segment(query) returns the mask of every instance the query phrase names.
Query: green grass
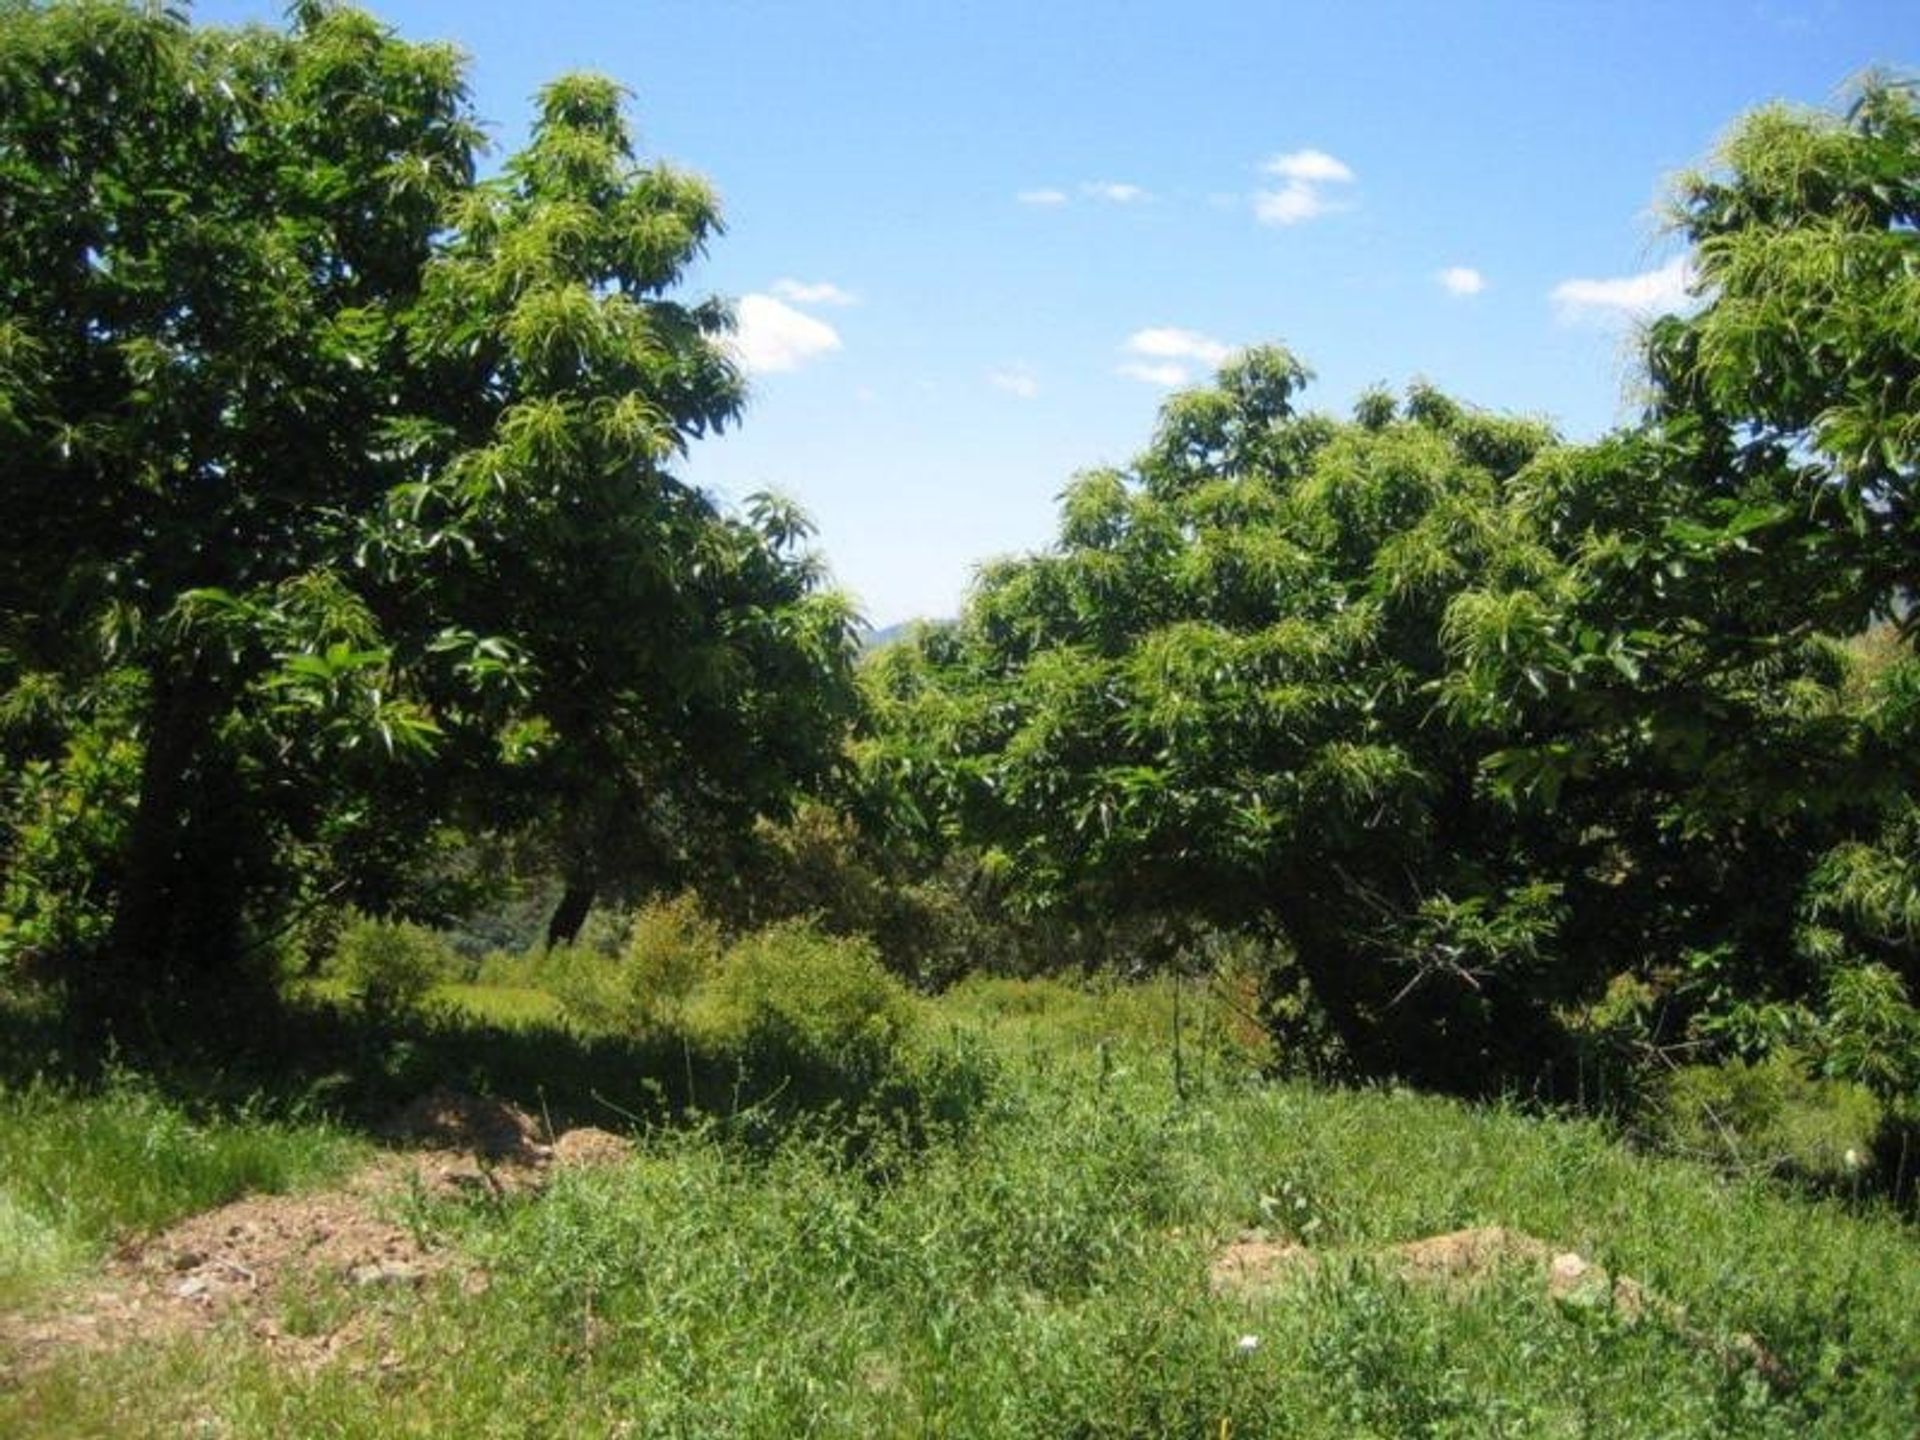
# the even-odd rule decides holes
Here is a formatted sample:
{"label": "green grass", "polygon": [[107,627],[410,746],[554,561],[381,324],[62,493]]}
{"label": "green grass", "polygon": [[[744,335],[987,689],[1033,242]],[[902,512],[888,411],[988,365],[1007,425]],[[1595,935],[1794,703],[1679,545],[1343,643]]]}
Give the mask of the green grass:
{"label": "green grass", "polygon": [[[1103,1027],[1101,1008],[1065,991],[973,987],[934,1010],[934,1024],[983,1031],[1002,1059],[986,1108],[968,1129],[909,1140],[881,1128],[849,1157],[842,1115],[790,1118],[783,1140],[743,1148],[738,1118],[650,1128],[631,1166],[563,1174],[543,1197],[509,1204],[439,1205],[424,1221],[492,1274],[484,1294],[449,1285],[361,1302],[389,1310],[337,1363],[308,1373],[275,1366],[238,1333],[65,1362],[0,1398],[0,1433],[123,1434],[132,1419],[162,1433],[282,1434],[1000,1436],[1912,1436],[1920,1427],[1920,1235],[1882,1211],[1719,1179],[1699,1167],[1630,1153],[1603,1128],[1389,1091],[1246,1084],[1225,1064],[1187,1073],[1188,1097],[1176,1096],[1158,1000],[1130,996],[1142,1015]],[[1372,1258],[1381,1245],[1484,1222],[1524,1229],[1638,1279],[1686,1309],[1686,1323],[1556,1306],[1523,1274],[1460,1295],[1407,1284]],[[1309,1281],[1258,1301],[1210,1293],[1206,1265],[1217,1243],[1251,1225],[1302,1235],[1329,1258]],[[1722,1361],[1699,1336],[1758,1335],[1792,1377],[1778,1386]]]}
{"label": "green grass", "polygon": [[559,1024],[564,1014],[561,1004],[548,992],[531,986],[446,983],[434,987],[429,996],[429,1003],[445,1004],[480,1022],[508,1027],[521,1027]]}
{"label": "green grass", "polygon": [[119,1075],[96,1089],[75,1089],[38,1081],[0,1089],[0,1304],[16,1304],[79,1266],[109,1244],[255,1191],[281,1191],[312,1185],[337,1175],[365,1149],[334,1126],[272,1118],[248,1107],[199,1118],[143,1081]]}

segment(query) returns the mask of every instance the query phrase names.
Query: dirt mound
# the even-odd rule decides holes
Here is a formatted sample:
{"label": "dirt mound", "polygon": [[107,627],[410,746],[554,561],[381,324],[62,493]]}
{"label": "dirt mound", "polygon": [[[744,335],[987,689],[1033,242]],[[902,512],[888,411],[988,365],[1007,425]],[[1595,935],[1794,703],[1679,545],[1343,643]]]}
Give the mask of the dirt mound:
{"label": "dirt mound", "polygon": [[1277,1240],[1260,1231],[1248,1231],[1217,1253],[1209,1268],[1210,1285],[1215,1293],[1251,1293],[1277,1287],[1310,1273],[1318,1259],[1305,1245],[1289,1240]]}
{"label": "dirt mound", "polygon": [[1382,1254],[1410,1279],[1471,1283],[1503,1267],[1519,1264],[1535,1265],[1549,1261],[1554,1251],[1545,1241],[1526,1233],[1495,1226],[1459,1230],[1396,1245]]}
{"label": "dirt mound", "polygon": [[638,1152],[630,1140],[607,1131],[591,1127],[581,1127],[564,1132],[554,1142],[551,1148],[553,1163],[562,1167],[613,1165],[624,1163]]}
{"label": "dirt mound", "polygon": [[440,1086],[415,1099],[388,1119],[379,1130],[383,1137],[404,1145],[463,1150],[488,1162],[537,1166],[550,1159],[550,1146],[543,1140],[541,1127],[529,1114],[508,1102],[494,1098],[477,1096]]}
{"label": "dirt mound", "polygon": [[[1770,1383],[1783,1387],[1791,1382],[1781,1364],[1756,1337],[1745,1333],[1717,1334],[1691,1323],[1685,1308],[1629,1276],[1614,1274],[1571,1250],[1561,1250],[1526,1232],[1492,1226],[1464,1229],[1383,1247],[1370,1255],[1411,1282],[1436,1284],[1465,1292],[1499,1271],[1521,1266],[1542,1275],[1545,1296],[1565,1309],[1608,1309],[1630,1324],[1650,1319],[1665,1326],[1734,1369],[1752,1368]],[[1218,1250],[1208,1270],[1214,1293],[1263,1299],[1311,1276],[1324,1257],[1299,1243],[1251,1230]]]}
{"label": "dirt mound", "polygon": [[[254,1337],[297,1363],[318,1363],[332,1356],[362,1328],[350,1321],[296,1336],[281,1325],[282,1302],[294,1287],[341,1282],[357,1286],[415,1285],[453,1268],[453,1257],[429,1247],[424,1236],[387,1217],[396,1177],[390,1164],[375,1163],[339,1190],[299,1195],[250,1196],[196,1216],[124,1249],[109,1261],[101,1284],[44,1317],[0,1316],[0,1371],[31,1369],[74,1347],[104,1348],[142,1339],[211,1329],[232,1315],[241,1317]],[[468,1283],[484,1283],[476,1271]]]}
{"label": "dirt mound", "polygon": [[[1554,1249],[1538,1237],[1497,1226],[1464,1229],[1379,1248],[1370,1255],[1412,1281],[1471,1285],[1502,1268],[1515,1265],[1544,1266],[1554,1259]],[[1254,1294],[1280,1289],[1312,1273],[1324,1257],[1297,1241],[1273,1238],[1263,1231],[1248,1231],[1218,1251],[1210,1267],[1210,1281],[1216,1293]]]}
{"label": "dirt mound", "polygon": [[509,1196],[542,1189],[553,1168],[618,1164],[636,1153],[630,1140],[590,1127],[569,1131],[547,1146],[532,1118],[515,1106],[440,1087],[414,1100],[380,1128],[382,1136],[409,1149],[380,1156],[335,1189],[296,1195],[252,1195],[193,1217],[125,1247],[108,1261],[97,1285],[66,1297],[45,1314],[0,1314],[0,1378],[32,1369],[75,1347],[108,1348],[136,1340],[210,1329],[230,1317],[240,1320],[254,1338],[293,1363],[323,1364],[371,1331],[368,1305],[335,1306],[341,1317],[327,1324],[311,1319],[292,1334],[284,1320],[290,1298],[343,1286],[365,1292],[416,1288],[435,1276],[454,1275],[469,1288],[484,1288],[486,1274],[433,1244],[423,1228],[405,1222],[410,1206],[418,1200],[463,1195]]}

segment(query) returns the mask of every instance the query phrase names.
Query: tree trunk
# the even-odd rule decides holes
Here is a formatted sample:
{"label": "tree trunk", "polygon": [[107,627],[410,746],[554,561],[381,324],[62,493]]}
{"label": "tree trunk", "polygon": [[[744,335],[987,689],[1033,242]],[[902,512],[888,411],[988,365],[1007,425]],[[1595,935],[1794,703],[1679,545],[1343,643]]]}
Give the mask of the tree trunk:
{"label": "tree trunk", "polygon": [[1304,926],[1284,926],[1294,959],[1351,1063],[1363,1074],[1374,1073],[1381,1060],[1378,1027],[1364,1002],[1365,976],[1360,972],[1366,962],[1345,946]]}
{"label": "tree trunk", "polygon": [[546,948],[575,943],[595,900],[597,886],[592,881],[569,879],[547,927]]}
{"label": "tree trunk", "polygon": [[194,857],[189,852],[197,752],[204,743],[208,725],[199,682],[190,675],[158,676],[155,681],[146,727],[138,798],[125,847],[113,918],[104,955],[81,988],[87,1011],[108,1023],[129,1018],[139,1009],[138,1001],[173,980],[185,936],[180,933],[182,891],[190,884]]}

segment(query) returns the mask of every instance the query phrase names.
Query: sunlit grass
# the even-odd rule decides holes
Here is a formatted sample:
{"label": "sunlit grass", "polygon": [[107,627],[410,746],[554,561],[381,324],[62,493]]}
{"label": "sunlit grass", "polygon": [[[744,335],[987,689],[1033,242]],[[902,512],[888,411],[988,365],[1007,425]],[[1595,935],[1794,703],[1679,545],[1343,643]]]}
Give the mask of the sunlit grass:
{"label": "sunlit grass", "polygon": [[336,1127],[316,1122],[294,1122],[244,1110],[199,1118],[139,1080],[122,1076],[95,1090],[76,1090],[41,1082],[0,1090],[0,1303],[16,1303],[112,1243],[251,1192],[298,1189],[337,1175],[365,1149]]}
{"label": "sunlit grass", "polygon": [[436,986],[430,994],[429,1001],[448,1005],[481,1022],[510,1027],[559,1023],[565,1014],[560,1004],[549,992],[529,986],[447,983]]}
{"label": "sunlit grass", "polygon": [[[1909,1436],[1920,1429],[1920,1237],[1888,1214],[1720,1179],[1702,1168],[1629,1152],[1605,1128],[1387,1090],[1328,1092],[1300,1083],[1256,1083],[1223,1065],[1171,1083],[1169,998],[1163,990],[1090,1000],[1063,987],[974,985],[932,1007],[928,1023],[986,1035],[1003,1071],[980,1124],[928,1137],[873,1131],[850,1159],[843,1115],[793,1119],[783,1141],[744,1147],[728,1114],[648,1130],[629,1165],[561,1174],[539,1199],[437,1206],[424,1222],[491,1274],[483,1293],[447,1286],[351,1303],[384,1307],[336,1363],[308,1372],[275,1365],[237,1333],[122,1356],[75,1357],[0,1400],[0,1432],[109,1435],[133,1413],[192,1418],[223,1433],[1083,1436],[1416,1435]],[[1524,1230],[1652,1286],[1685,1320],[1559,1307],[1525,1271],[1461,1292],[1409,1284],[1378,1258],[1383,1246],[1480,1223]],[[1216,1246],[1251,1226],[1304,1240],[1325,1258],[1315,1275],[1262,1299],[1213,1293],[1206,1272]],[[1755,1335],[1781,1364],[1774,1381],[1731,1364],[1700,1337]]]}

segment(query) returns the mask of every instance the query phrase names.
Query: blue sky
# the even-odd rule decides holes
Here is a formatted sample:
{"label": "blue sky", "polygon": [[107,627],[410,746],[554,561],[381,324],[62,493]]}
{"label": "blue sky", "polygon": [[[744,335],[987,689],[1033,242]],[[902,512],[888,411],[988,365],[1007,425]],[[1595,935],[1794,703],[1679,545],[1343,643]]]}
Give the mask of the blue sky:
{"label": "blue sky", "polygon": [[[568,68],[604,71],[630,87],[644,154],[702,172],[721,192],[730,230],[693,275],[693,287],[737,300],[754,395],[739,431],[698,447],[686,475],[731,501],[766,487],[796,496],[814,517],[830,567],[875,624],[953,613],[978,561],[1050,542],[1058,493],[1073,472],[1135,454],[1171,384],[1200,380],[1225,347],[1281,340],[1318,374],[1305,403],[1341,413],[1368,384],[1425,378],[1479,406],[1547,416],[1573,437],[1589,437],[1628,416],[1633,317],[1677,298],[1678,254],[1656,223],[1663,178],[1700,160],[1736,114],[1770,98],[1827,105],[1860,69],[1920,63],[1920,5],[1812,0],[1434,4],[1074,3],[794,3],[754,0],[506,4],[394,0],[369,7],[409,37],[453,39],[470,53],[475,104],[503,149],[523,140],[538,86]],[[279,4],[224,0],[195,7],[201,21],[278,20]]]}

